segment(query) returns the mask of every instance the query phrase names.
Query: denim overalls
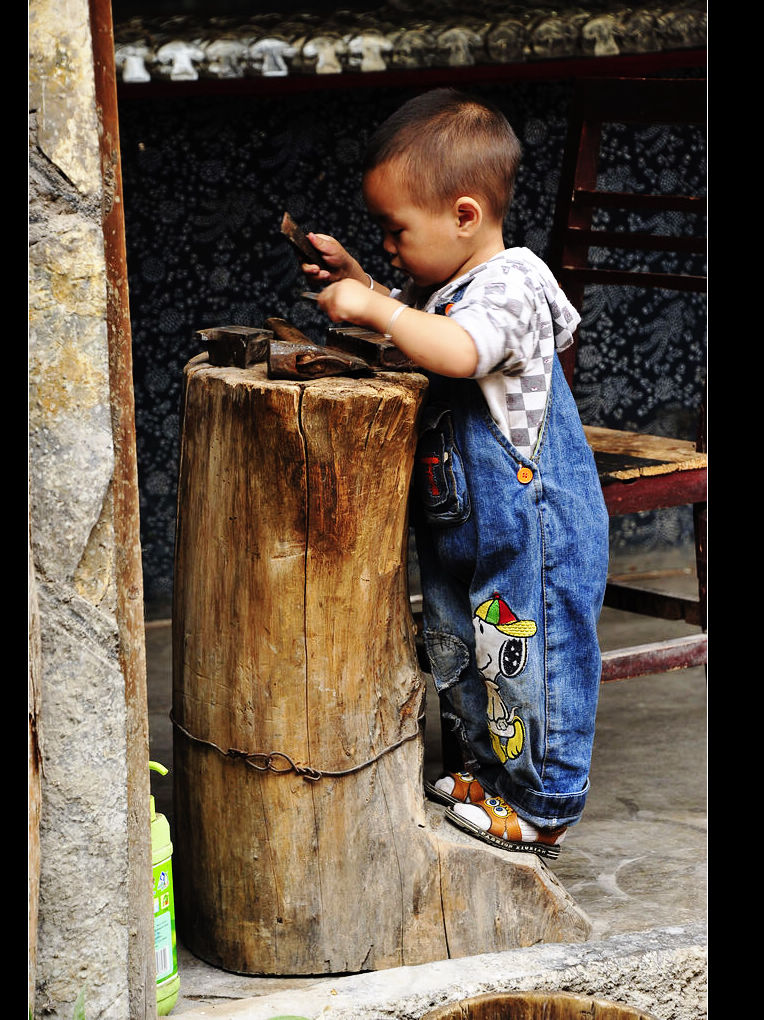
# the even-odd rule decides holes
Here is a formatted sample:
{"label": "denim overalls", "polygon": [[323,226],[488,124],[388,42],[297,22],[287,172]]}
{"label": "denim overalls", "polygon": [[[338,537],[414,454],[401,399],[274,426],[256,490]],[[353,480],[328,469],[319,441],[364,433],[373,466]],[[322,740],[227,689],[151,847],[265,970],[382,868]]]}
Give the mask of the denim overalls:
{"label": "denim overalls", "polygon": [[487,790],[503,797],[521,817],[542,828],[578,822],[586,799],[601,667],[597,625],[604,595],[608,558],[608,518],[592,454],[584,435],[576,406],[556,354],[544,422],[531,460],[519,454],[495,424],[476,381],[431,375],[428,402],[424,410],[414,472],[414,521],[423,593],[424,641],[444,715],[451,719],[463,750],[465,770],[475,773]]}

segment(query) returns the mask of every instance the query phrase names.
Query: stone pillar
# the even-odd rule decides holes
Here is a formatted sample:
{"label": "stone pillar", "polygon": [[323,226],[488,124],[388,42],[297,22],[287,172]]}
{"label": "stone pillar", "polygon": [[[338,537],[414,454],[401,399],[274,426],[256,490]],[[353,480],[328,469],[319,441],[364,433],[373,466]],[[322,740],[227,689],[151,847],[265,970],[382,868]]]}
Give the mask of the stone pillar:
{"label": "stone pillar", "polygon": [[31,0],[29,11],[30,101],[30,162],[29,513],[39,659],[39,701],[34,707],[35,731],[41,735],[40,865],[36,951],[35,1016],[71,1018],[76,998],[84,988],[86,1015],[122,1020],[155,1016],[149,817],[148,733],[131,370],[123,264],[120,271],[121,211],[116,104],[103,97],[113,83],[112,55],[98,32],[110,34],[110,4],[94,0],[92,25],[88,0]]}

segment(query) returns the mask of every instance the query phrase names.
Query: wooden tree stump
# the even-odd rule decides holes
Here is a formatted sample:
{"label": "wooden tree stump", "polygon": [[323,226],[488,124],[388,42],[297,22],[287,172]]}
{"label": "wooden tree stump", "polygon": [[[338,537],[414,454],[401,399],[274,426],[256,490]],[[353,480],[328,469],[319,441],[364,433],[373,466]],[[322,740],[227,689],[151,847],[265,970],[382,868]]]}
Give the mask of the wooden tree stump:
{"label": "wooden tree stump", "polygon": [[176,901],[180,938],[195,955],[222,969],[249,974],[326,974],[381,969],[550,941],[580,941],[588,936],[589,922],[545,865],[531,855],[508,854],[473,840],[443,820],[442,809],[423,800],[423,718],[425,683],[416,659],[406,573],[407,508],[417,415],[427,383],[421,374],[391,372],[360,379],[336,378],[299,382],[270,380],[264,364],[247,368],[213,367],[203,353],[186,366],[179,487],[173,632],[173,680]]}

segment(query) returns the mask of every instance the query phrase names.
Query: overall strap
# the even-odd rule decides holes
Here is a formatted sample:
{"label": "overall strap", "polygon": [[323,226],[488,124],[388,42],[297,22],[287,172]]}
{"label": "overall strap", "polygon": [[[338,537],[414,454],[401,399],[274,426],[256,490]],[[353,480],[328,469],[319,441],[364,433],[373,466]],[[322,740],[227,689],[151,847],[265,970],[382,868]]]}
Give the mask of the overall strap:
{"label": "overall strap", "polygon": [[452,306],[462,298],[471,280],[465,283],[459,288],[446,300],[443,303],[436,305],[434,310],[435,314],[448,315]]}

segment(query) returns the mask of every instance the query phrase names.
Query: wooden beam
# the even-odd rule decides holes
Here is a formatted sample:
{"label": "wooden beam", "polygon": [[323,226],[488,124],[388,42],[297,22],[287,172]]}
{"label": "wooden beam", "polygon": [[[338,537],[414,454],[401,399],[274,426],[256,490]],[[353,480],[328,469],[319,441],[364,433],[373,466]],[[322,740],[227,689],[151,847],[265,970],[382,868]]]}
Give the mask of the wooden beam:
{"label": "wooden beam", "polygon": [[[705,502],[707,494],[707,481],[706,468],[655,476],[645,476],[626,482],[613,482],[603,486],[603,493],[609,514],[615,516],[642,511],[672,507],[677,505],[698,504]],[[681,490],[681,498],[676,494]]]}
{"label": "wooden beam", "polygon": [[602,77],[643,75],[683,68],[705,69],[708,51],[704,48],[641,54],[628,54],[609,57],[538,60],[499,65],[476,65],[464,67],[423,68],[374,72],[347,72],[340,74],[292,74],[282,77],[257,77],[234,79],[202,79],[192,82],[152,81],[144,84],[119,84],[119,99],[189,98],[210,95],[242,95],[265,96],[309,92],[339,90],[349,93],[366,88],[372,89],[398,87],[426,90],[441,84],[459,86],[521,80],[553,81],[581,77]]}
{"label": "wooden beam", "polygon": [[689,598],[666,593],[639,586],[623,585],[611,582],[606,585],[604,604],[608,607],[667,620],[682,620],[693,625],[700,625],[700,611],[698,598]]}
{"label": "wooden beam", "polygon": [[705,665],[707,661],[707,636],[703,633],[664,641],[634,646],[629,648],[607,651],[602,654],[601,683],[661,673],[693,666]]}

